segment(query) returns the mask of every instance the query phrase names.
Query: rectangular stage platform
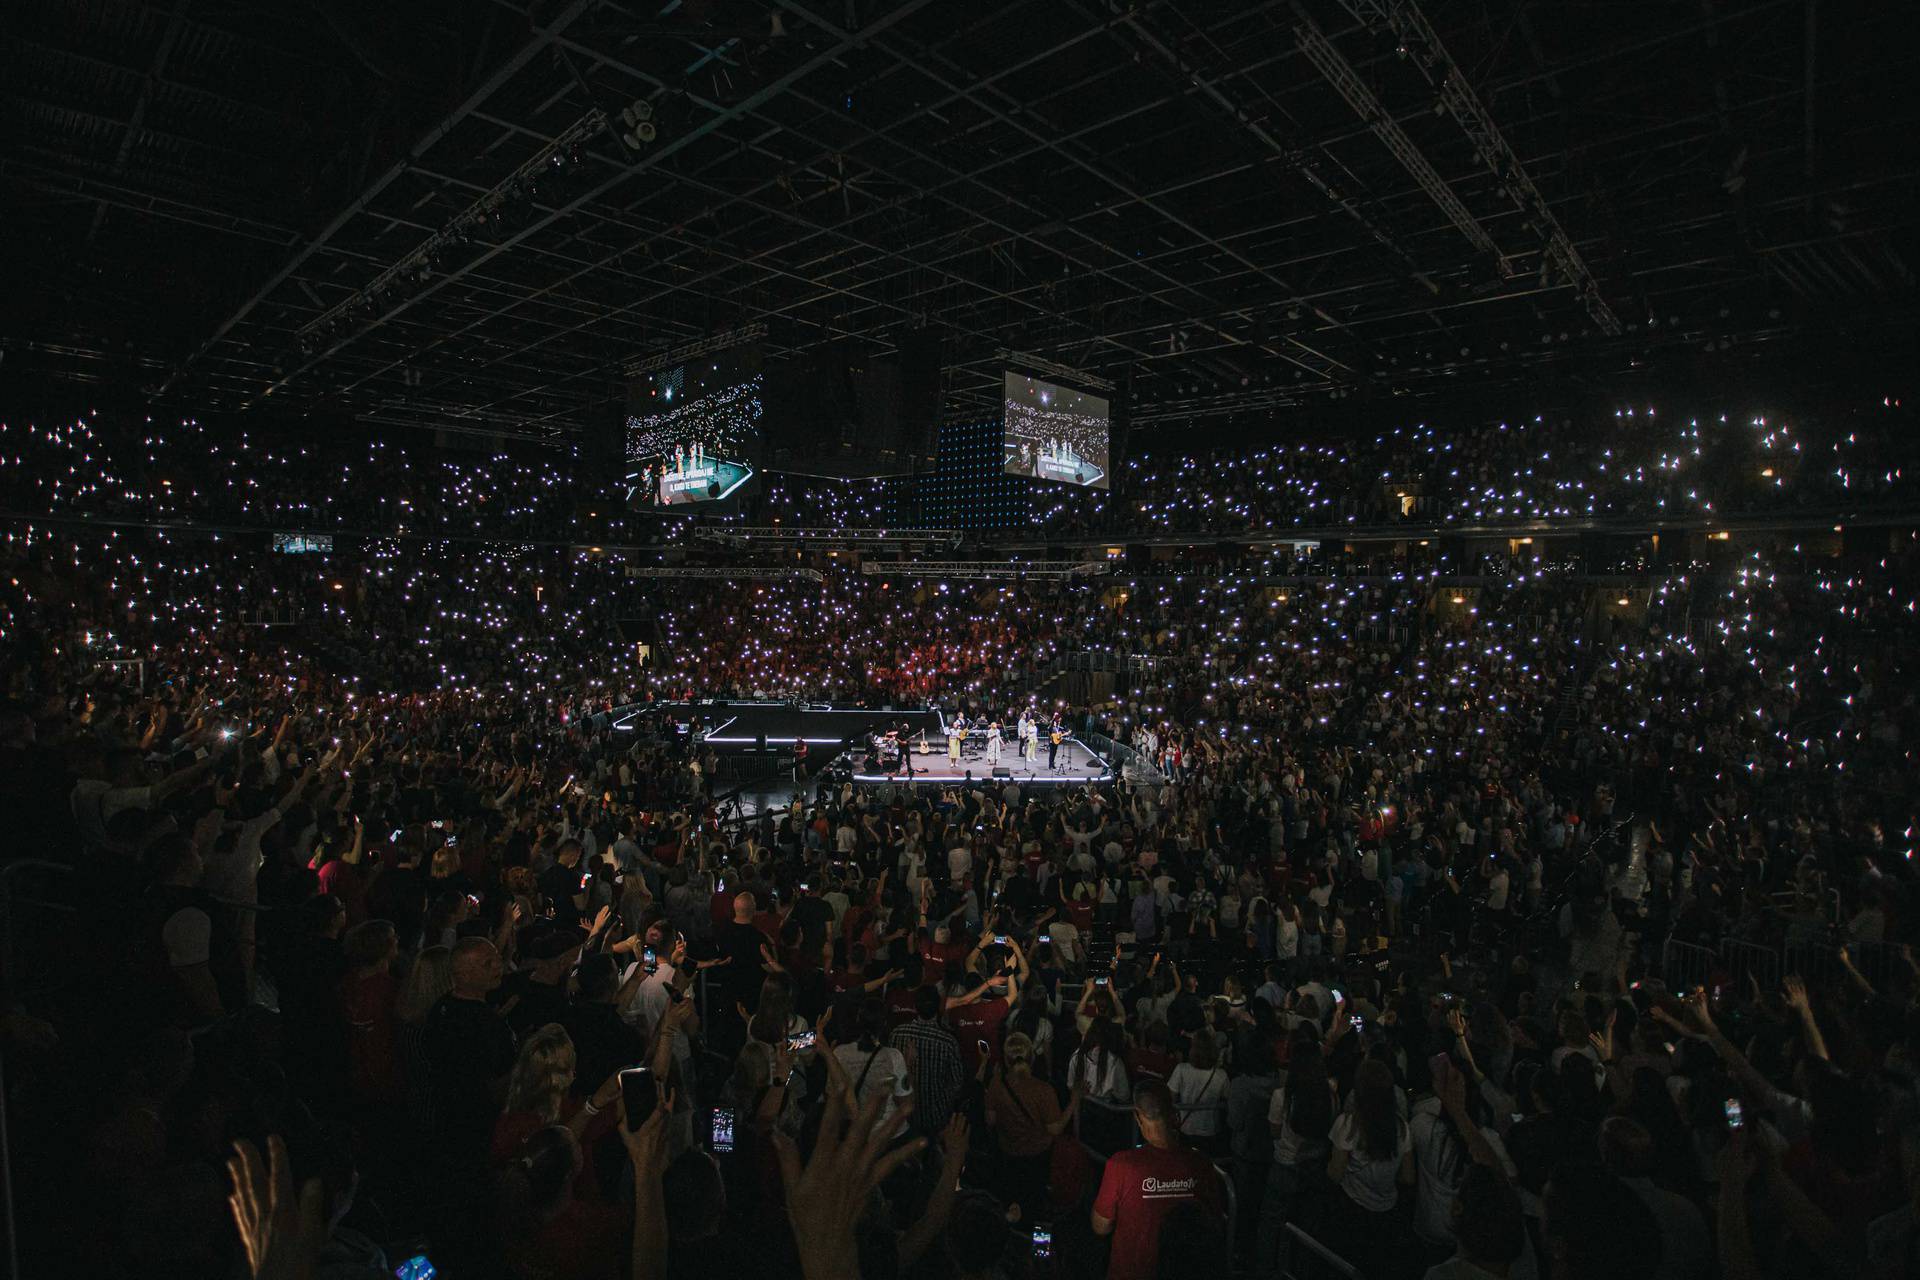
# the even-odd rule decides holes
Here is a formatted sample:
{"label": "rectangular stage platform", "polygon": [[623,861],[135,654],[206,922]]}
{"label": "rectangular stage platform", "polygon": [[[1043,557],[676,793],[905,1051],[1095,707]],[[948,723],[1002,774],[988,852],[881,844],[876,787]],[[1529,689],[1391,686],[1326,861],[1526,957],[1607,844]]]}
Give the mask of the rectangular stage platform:
{"label": "rectangular stage platform", "polygon": [[[1027,785],[1068,785],[1112,781],[1114,774],[1107,761],[1073,736],[1061,743],[1054,767],[1048,765],[1048,746],[1037,742],[1032,760],[1022,759],[1016,739],[1004,741],[998,766],[989,763],[984,735],[976,733],[969,736],[957,762],[949,758],[947,739],[943,730],[927,733],[923,742],[917,733],[910,742],[911,780],[916,783],[946,785],[994,777]],[[906,782],[906,774],[866,769],[864,751],[856,751],[852,764],[854,781],[862,783]]]}
{"label": "rectangular stage platform", "polygon": [[1032,761],[1021,759],[1018,740],[1010,732],[1003,742],[998,775],[987,760],[985,731],[970,733],[958,763],[949,760],[944,714],[934,709],[865,708],[831,705],[716,700],[709,702],[658,704],[645,708],[623,708],[613,713],[613,728],[631,732],[641,714],[668,717],[682,733],[697,733],[720,753],[791,753],[797,740],[808,743],[810,772],[834,761],[850,769],[853,780],[861,785],[908,781],[904,772],[866,768],[872,738],[893,729],[906,738],[910,746],[911,781],[918,784],[945,785],[997,776],[1026,785],[1071,785],[1112,781],[1117,774],[1108,760],[1074,736],[1062,742],[1055,767],[1050,767],[1045,739],[1036,743]]}

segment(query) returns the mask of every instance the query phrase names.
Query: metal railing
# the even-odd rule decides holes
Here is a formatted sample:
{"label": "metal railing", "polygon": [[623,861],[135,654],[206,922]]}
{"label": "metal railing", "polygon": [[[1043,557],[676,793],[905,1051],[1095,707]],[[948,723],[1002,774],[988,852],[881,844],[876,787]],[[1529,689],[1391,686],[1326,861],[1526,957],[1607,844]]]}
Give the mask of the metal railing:
{"label": "metal railing", "polygon": [[1711,948],[1670,938],[1664,944],[1662,955],[1662,977],[1669,989],[1675,991],[1685,991],[1707,984],[1713,972],[1717,954]]}
{"label": "metal railing", "polygon": [[1294,1223],[1288,1223],[1285,1228],[1286,1242],[1290,1247],[1285,1256],[1289,1259],[1283,1273],[1287,1280],[1362,1280],[1360,1270]]}
{"label": "metal railing", "polygon": [[1781,951],[1754,943],[1729,939],[1722,943],[1719,960],[1731,979],[1743,988],[1750,979],[1764,991],[1778,990],[1784,975],[1784,959]]}
{"label": "metal railing", "polygon": [[1789,937],[1779,946],[1728,937],[1711,946],[1668,938],[1662,948],[1661,975],[1669,988],[1679,993],[1723,978],[1745,988],[1750,980],[1763,991],[1776,991],[1787,976],[1796,976],[1815,984],[1839,981],[1846,976],[1847,964],[1841,960],[1840,949],[1844,940],[1853,971],[1876,988],[1882,987],[1907,968],[1904,945],[1894,942],[1844,939],[1837,930],[1822,929],[1814,936]]}

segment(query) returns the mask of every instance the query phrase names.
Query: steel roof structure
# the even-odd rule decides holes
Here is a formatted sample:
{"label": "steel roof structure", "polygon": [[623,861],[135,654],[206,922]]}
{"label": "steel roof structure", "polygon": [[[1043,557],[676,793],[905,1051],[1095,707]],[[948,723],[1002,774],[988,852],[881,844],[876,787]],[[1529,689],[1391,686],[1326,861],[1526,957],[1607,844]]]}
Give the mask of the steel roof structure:
{"label": "steel roof structure", "polygon": [[393,7],[362,0],[11,0],[0,36],[1,342],[71,377],[130,379],[149,395],[209,409],[347,413],[373,423],[563,439],[591,427],[633,365],[737,326],[765,324],[772,358],[891,351],[918,329],[944,341],[947,410],[974,413],[996,401],[1002,350],[1031,352],[1113,381],[1138,424],[1481,380],[1493,385],[1564,368],[1627,368],[1667,351],[1775,354],[1817,335],[1911,327],[1918,159],[1900,6],[1836,6],[1816,0],[1244,0],[994,0],[966,5],[925,0],[433,0]]}

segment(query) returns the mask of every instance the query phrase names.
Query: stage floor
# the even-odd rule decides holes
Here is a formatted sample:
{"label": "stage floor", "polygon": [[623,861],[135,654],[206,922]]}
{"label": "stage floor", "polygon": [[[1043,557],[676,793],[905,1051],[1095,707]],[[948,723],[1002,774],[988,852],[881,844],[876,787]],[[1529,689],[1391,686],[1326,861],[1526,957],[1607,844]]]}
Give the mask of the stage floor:
{"label": "stage floor", "polygon": [[[909,734],[913,783],[941,786],[990,776],[984,735],[970,735],[958,764],[949,760],[942,712],[926,709],[851,708],[829,705],[715,700],[711,702],[663,704],[644,709],[645,713],[669,715],[684,732],[696,730],[721,752],[753,752],[763,742],[767,751],[789,751],[797,739],[809,743],[811,772],[842,755],[838,749],[851,740],[852,748],[838,761],[851,769],[854,782],[869,784],[906,781],[905,775],[865,769],[869,736],[894,728]],[[1004,741],[999,767],[1020,785],[1070,785],[1112,781],[1116,775],[1109,762],[1075,737],[1062,742],[1055,767],[1049,767],[1047,744],[1038,742],[1032,761],[1021,759],[1018,740],[1010,736]],[[643,709],[636,707],[616,710],[611,721],[616,730],[632,732]],[[783,783],[768,789],[768,800],[791,789]]]}
{"label": "stage floor", "polygon": [[[1003,747],[998,768],[1006,770],[1012,781],[1025,785],[1065,785],[1109,781],[1114,776],[1106,761],[1076,739],[1068,738],[1059,749],[1056,767],[1049,768],[1047,747],[1037,744],[1034,760],[1021,759],[1017,742],[1008,741]],[[970,739],[957,763],[948,758],[946,738],[929,733],[926,740],[927,751],[921,751],[916,737],[911,754],[912,782],[942,785],[963,782],[970,776],[976,781],[986,779],[996,767],[989,764],[984,741]],[[862,752],[854,760],[853,779],[859,783],[906,782],[904,775],[866,771]]]}
{"label": "stage floor", "polygon": [[[1108,762],[1075,737],[1069,737],[1060,745],[1053,764],[1049,764],[1049,745],[1043,740],[1035,742],[1033,759],[1022,759],[1018,739],[1010,735],[1004,740],[998,765],[989,764],[984,733],[972,732],[963,743],[959,761],[949,759],[944,713],[930,712],[935,728],[912,735],[910,757],[913,782],[938,785],[985,779],[998,767],[1013,781],[1026,785],[1086,784],[1113,780],[1115,775]],[[854,781],[866,783],[906,781],[903,774],[865,770],[863,751],[852,758]]]}

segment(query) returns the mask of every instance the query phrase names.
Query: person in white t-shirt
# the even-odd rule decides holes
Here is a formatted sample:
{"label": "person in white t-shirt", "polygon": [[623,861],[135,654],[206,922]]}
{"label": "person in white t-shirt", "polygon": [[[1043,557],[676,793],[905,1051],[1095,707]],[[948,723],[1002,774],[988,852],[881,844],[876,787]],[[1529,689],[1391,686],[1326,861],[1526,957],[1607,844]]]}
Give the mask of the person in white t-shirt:
{"label": "person in white t-shirt", "polygon": [[1346,1256],[1365,1275],[1394,1275],[1409,1246],[1402,1218],[1395,1212],[1401,1187],[1412,1187],[1416,1179],[1414,1149],[1408,1124],[1399,1116],[1391,1070],[1383,1063],[1369,1058],[1355,1070],[1353,1107],[1335,1119],[1330,1136],[1333,1149],[1326,1174],[1338,1190],[1336,1209],[1344,1228],[1338,1233],[1347,1246]]}
{"label": "person in white t-shirt", "polygon": [[1456,1243],[1452,1209],[1467,1172],[1477,1159],[1494,1159],[1510,1179],[1517,1174],[1496,1132],[1486,1123],[1485,1106],[1479,1091],[1466,1089],[1466,1075],[1450,1064],[1446,1073],[1435,1085],[1446,1097],[1436,1094],[1415,1103],[1408,1126],[1415,1152],[1416,1176],[1413,1213],[1413,1231],[1428,1245],[1445,1248]]}
{"label": "person in white t-shirt", "polygon": [[1491,869],[1487,876],[1487,888],[1486,909],[1491,913],[1498,913],[1502,915],[1507,911],[1510,889],[1510,875],[1504,859],[1489,860]]}
{"label": "person in white t-shirt", "polygon": [[857,1105],[863,1107],[876,1096],[886,1099],[873,1130],[875,1134],[890,1131],[901,1101],[912,1094],[910,1069],[903,1052],[888,1044],[889,1022],[885,1005],[878,997],[867,997],[859,1008],[860,1035],[858,1039],[835,1046],[834,1055],[856,1093]]}
{"label": "person in white t-shirt", "polygon": [[1046,931],[1054,950],[1054,954],[1061,964],[1069,968],[1077,968],[1081,961],[1080,929],[1065,917],[1057,917],[1046,925]]}
{"label": "person in white t-shirt", "polygon": [[1193,1034],[1187,1060],[1176,1065],[1166,1081],[1180,1113],[1179,1131],[1204,1149],[1214,1144],[1222,1130],[1228,1080],[1227,1073],[1219,1066],[1217,1045],[1211,1033],[1203,1030]]}

